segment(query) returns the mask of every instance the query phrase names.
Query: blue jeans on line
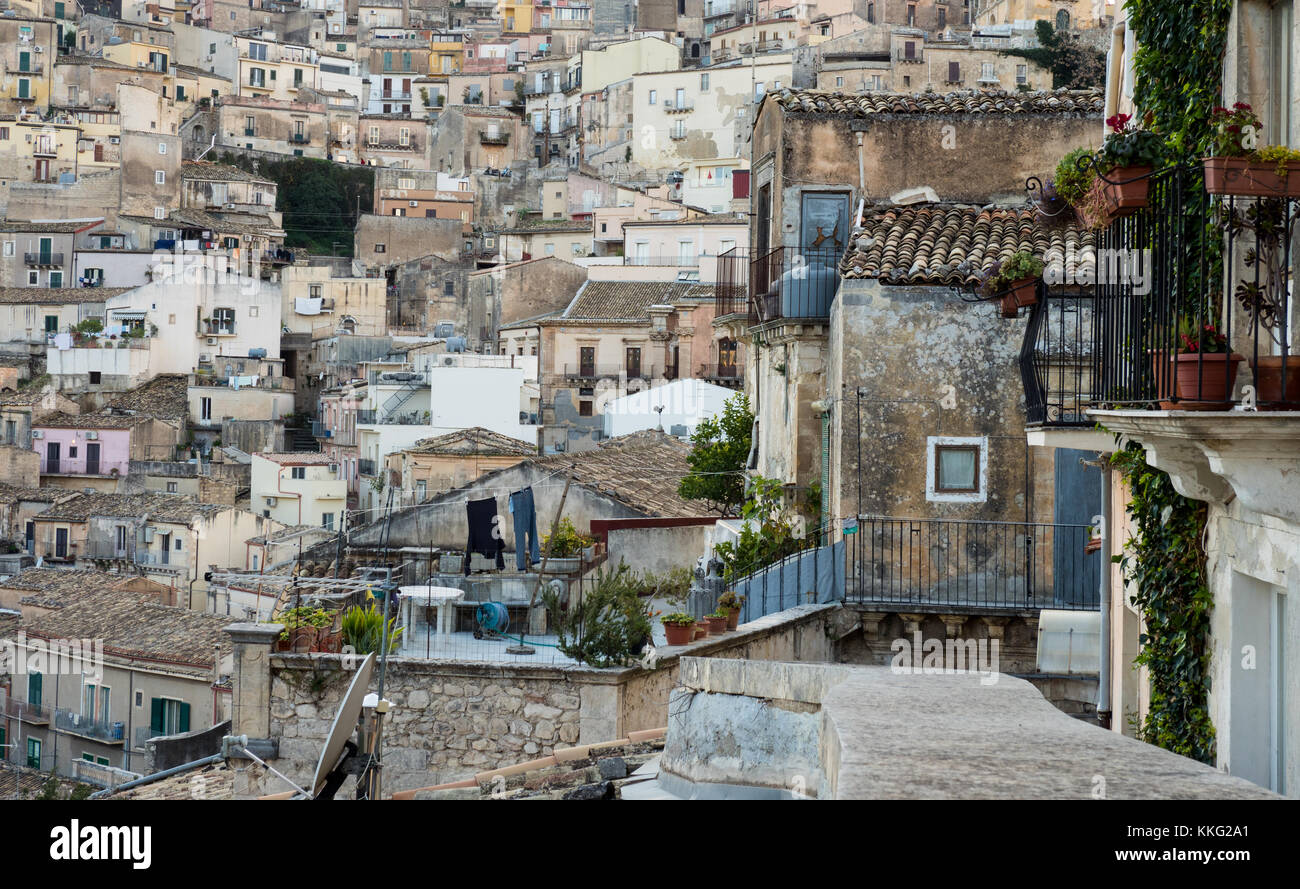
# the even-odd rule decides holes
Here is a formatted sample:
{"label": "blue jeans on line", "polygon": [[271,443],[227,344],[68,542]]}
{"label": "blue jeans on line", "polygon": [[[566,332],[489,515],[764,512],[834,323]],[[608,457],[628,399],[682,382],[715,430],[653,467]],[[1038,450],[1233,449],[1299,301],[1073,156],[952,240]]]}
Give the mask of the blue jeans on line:
{"label": "blue jeans on line", "polygon": [[[513,516],[513,528],[515,547],[516,570],[523,571],[530,565],[540,561],[541,556],[536,523],[536,515],[531,487],[510,494],[509,509]],[[527,539],[527,547],[525,547],[525,535]]]}

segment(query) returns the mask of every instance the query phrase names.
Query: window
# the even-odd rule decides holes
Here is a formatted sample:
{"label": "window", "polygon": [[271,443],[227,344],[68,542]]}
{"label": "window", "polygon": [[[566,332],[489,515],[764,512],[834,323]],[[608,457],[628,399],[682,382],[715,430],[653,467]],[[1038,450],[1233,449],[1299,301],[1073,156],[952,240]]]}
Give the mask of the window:
{"label": "window", "polygon": [[26,740],[26,763],[27,767],[40,770],[42,768],[41,743],[39,739],[28,737]]}
{"label": "window", "polygon": [[941,6],[937,8],[938,16],[937,28],[941,30],[946,27],[946,9]]}
{"label": "window", "polygon": [[948,82],[951,83],[959,82],[961,80],[960,63],[955,61],[950,61],[948,65]]}
{"label": "window", "polygon": [[333,531],[335,514],[332,512],[322,514],[322,528]]}
{"label": "window", "polygon": [[995,67],[993,62],[981,62],[981,80],[984,81],[996,80]]}
{"label": "window", "polygon": [[[167,493],[178,493],[178,483],[170,481],[166,483]],[[178,549],[179,547],[180,541],[178,538],[177,543]]]}
{"label": "window", "polygon": [[375,244],[373,252],[378,253],[386,253],[386,244]]}
{"label": "window", "polygon": [[915,27],[916,19],[916,3],[909,3],[907,6],[907,25],[910,27]]}
{"label": "window", "polygon": [[39,272],[32,270],[28,272],[28,286],[35,286],[39,285]]}
{"label": "window", "polygon": [[188,732],[190,728],[190,705],[182,701],[168,698],[151,698],[151,718],[150,729],[154,736],[178,734]]}
{"label": "window", "polygon": [[702,73],[700,83],[700,92],[706,92],[709,90],[709,73]]}
{"label": "window", "polygon": [[155,170],[155,185],[161,185],[165,184],[165,171],[159,170]]}
{"label": "window", "polygon": [[213,311],[212,321],[215,334],[233,335],[235,331],[235,310],[232,308],[218,308]]}
{"label": "window", "polygon": [[1027,65],[1020,64],[1016,66],[1016,83],[1019,85],[1028,83],[1027,70]]}
{"label": "window", "polygon": [[291,477],[294,479],[305,479],[305,466],[296,466],[291,468]]}
{"label": "window", "polygon": [[63,271],[51,271],[49,274],[49,288],[61,288],[63,285]]}
{"label": "window", "polygon": [[88,371],[88,381],[90,385],[99,385],[102,381],[102,371]]}
{"label": "window", "polygon": [[159,142],[158,145],[158,155],[167,155],[167,147],[166,143]]}
{"label": "window", "polygon": [[201,397],[201,420],[206,421],[210,421],[212,417],[212,399],[209,397]]}
{"label": "window", "polygon": [[154,218],[158,220],[164,219],[166,215],[165,207],[154,207]]}
{"label": "window", "polygon": [[927,500],[941,502],[982,502],[986,499],[985,484],[987,473],[987,440],[981,437],[962,438],[931,436],[927,441],[929,456],[927,470]]}
{"label": "window", "polygon": [[125,554],[127,550],[127,527],[123,525],[119,525],[115,527],[115,553],[119,555]]}
{"label": "window", "polygon": [[589,400],[581,400],[579,403],[579,415],[583,417],[589,417],[593,416],[593,402]]}
{"label": "window", "polygon": [[835,85],[838,87],[842,87],[844,82],[843,76],[837,76],[835,80]]}
{"label": "window", "polygon": [[657,90],[649,90],[649,105],[657,105]]}

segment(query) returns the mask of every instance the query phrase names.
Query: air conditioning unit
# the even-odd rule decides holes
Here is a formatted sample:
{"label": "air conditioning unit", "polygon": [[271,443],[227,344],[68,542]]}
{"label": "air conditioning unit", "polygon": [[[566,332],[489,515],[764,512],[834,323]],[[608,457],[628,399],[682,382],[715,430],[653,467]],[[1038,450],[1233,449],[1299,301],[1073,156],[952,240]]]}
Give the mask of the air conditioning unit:
{"label": "air conditioning unit", "polygon": [[93,430],[86,431],[86,440],[97,440],[99,436],[97,431]]}
{"label": "air conditioning unit", "polygon": [[31,435],[33,439],[38,439],[43,438],[43,430],[32,430]]}
{"label": "air conditioning unit", "polygon": [[214,337],[207,337],[207,345],[213,346],[217,345],[217,339]]}
{"label": "air conditioning unit", "polygon": [[265,502],[267,506],[275,506],[277,502],[277,497],[265,497]]}
{"label": "air conditioning unit", "polygon": [[418,206],[418,202],[413,200],[408,202],[409,207],[410,207],[414,208]]}
{"label": "air conditioning unit", "polygon": [[144,530],[144,543],[152,543],[155,535],[155,529],[150,526],[146,526]]}
{"label": "air conditioning unit", "polygon": [[44,47],[40,45],[33,46],[33,51],[38,54],[44,52]]}

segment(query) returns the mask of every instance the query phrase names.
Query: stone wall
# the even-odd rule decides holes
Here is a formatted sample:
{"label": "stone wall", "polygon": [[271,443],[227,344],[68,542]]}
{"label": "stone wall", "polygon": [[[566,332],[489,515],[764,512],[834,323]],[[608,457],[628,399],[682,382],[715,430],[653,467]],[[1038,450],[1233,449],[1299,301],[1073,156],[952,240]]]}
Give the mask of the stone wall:
{"label": "stone wall", "polygon": [[40,455],[34,450],[11,445],[2,445],[0,449],[0,482],[21,487],[35,486],[40,476]]}
{"label": "stone wall", "polygon": [[[394,706],[384,725],[384,781],[385,793],[464,779],[486,770],[553,753],[556,748],[614,740],[635,731],[665,726],[668,720],[668,694],[677,683],[679,656],[826,661],[834,656],[842,610],[837,606],[803,606],[742,626],[738,631],[677,648],[648,670],[637,667],[604,669],[521,663],[486,663],[394,657],[389,660],[384,695]],[[308,781],[351,675],[338,654],[277,654],[270,657],[269,737],[280,740],[276,767],[298,783]],[[257,698],[256,676],[236,676],[234,699]],[[239,725],[240,713],[262,712],[256,699],[244,710],[236,709],[235,733],[258,734]],[[339,794],[351,794],[350,780]],[[237,649],[237,662],[246,660]]]}

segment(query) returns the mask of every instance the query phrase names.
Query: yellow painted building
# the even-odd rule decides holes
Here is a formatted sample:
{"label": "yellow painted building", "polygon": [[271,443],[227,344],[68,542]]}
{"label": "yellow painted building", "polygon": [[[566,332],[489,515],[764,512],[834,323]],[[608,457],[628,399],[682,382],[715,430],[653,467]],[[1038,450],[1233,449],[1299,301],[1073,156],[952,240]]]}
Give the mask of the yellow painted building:
{"label": "yellow painted building", "polygon": [[0,120],[0,181],[14,181],[48,183],[57,182],[62,174],[70,174],[75,178],[78,168],[78,146],[80,131],[76,124],[58,124],[36,120]]}
{"label": "yellow painted building", "polygon": [[0,53],[3,57],[3,70],[0,74],[0,113],[15,113],[21,110],[47,110],[50,102],[52,71],[58,48],[58,25],[54,19],[3,15],[0,19]]}
{"label": "yellow painted building", "polygon": [[526,34],[531,32],[533,17],[533,8],[531,0],[502,0],[499,4],[499,19],[501,23],[503,34]]}
{"label": "yellow painted building", "polygon": [[977,26],[1009,24],[1020,24],[1029,28],[1038,20],[1048,21],[1058,30],[1076,30],[1099,28],[1113,20],[1117,3],[1113,0],[972,0],[974,21]]}

